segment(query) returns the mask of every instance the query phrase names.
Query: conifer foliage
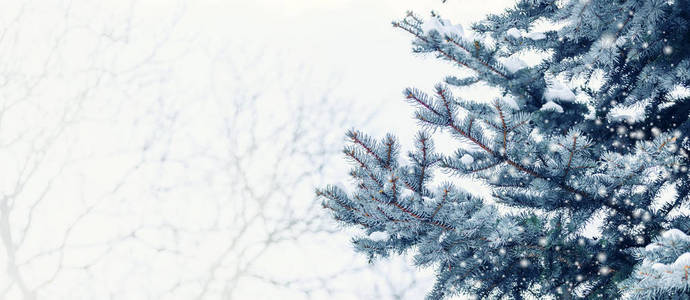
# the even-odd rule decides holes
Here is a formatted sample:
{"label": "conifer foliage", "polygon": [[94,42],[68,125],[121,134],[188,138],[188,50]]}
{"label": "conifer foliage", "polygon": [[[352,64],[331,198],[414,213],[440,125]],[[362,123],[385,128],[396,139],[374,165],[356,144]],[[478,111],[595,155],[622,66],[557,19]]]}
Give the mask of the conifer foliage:
{"label": "conifer foliage", "polygon": [[[352,193],[332,185],[316,191],[323,203],[341,223],[365,229],[367,235],[354,238],[355,248],[373,258],[401,252],[413,252],[416,264],[437,268],[437,281],[427,298],[440,299],[460,293],[498,299],[559,297],[570,298],[681,298],[690,296],[690,218],[688,212],[690,185],[688,174],[690,94],[690,0],[523,0],[500,15],[492,15],[473,25],[473,36],[434,13],[426,19],[411,13],[392,25],[413,37],[413,52],[433,55],[473,74],[465,77],[447,77],[429,92],[408,87],[402,95],[416,108],[415,116],[422,128],[416,137],[414,149],[402,160],[397,139],[390,135],[378,141],[359,131],[350,131],[344,153],[353,165],[350,175],[355,183]],[[463,143],[452,155],[434,151],[434,134],[447,133]],[[453,179],[466,176],[491,187],[491,201],[471,195],[471,187],[457,185]],[[503,96],[496,99],[466,99],[462,91],[479,84],[499,89]],[[531,67],[521,60],[526,55],[539,55],[542,60]]]}

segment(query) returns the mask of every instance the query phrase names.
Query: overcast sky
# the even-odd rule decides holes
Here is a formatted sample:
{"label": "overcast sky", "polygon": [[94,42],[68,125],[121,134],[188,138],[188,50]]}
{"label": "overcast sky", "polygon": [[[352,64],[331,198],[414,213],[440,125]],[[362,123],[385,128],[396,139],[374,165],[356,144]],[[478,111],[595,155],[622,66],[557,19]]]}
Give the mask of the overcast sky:
{"label": "overcast sky", "polygon": [[413,86],[423,89],[428,89],[448,75],[458,73],[458,68],[431,57],[414,56],[411,52],[411,37],[406,33],[391,26],[392,21],[402,19],[408,9],[426,18],[432,10],[457,24],[461,24],[467,29],[472,23],[488,13],[497,13],[514,2],[509,0],[452,0],[443,5],[440,1],[383,0],[379,1],[347,0],[332,0],[326,1],[308,0],[282,1],[260,0],[249,3],[214,1],[197,4],[198,9],[191,9],[190,22],[202,24],[205,33],[215,33],[212,38],[236,40],[241,44],[263,46],[286,53],[286,59],[305,62],[321,76],[337,75],[342,78],[337,91],[344,101],[367,104],[368,108],[385,107],[383,114],[379,115],[376,121],[384,129],[372,128],[377,134],[390,131],[411,137],[415,131],[409,129],[412,112],[400,96],[403,88]]}

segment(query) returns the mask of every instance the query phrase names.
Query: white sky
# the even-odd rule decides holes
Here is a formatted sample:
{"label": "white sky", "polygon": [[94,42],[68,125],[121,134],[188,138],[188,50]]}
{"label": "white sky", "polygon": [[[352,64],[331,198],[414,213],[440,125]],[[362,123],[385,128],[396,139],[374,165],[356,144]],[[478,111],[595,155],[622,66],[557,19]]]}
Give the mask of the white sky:
{"label": "white sky", "polygon": [[336,0],[328,1],[309,0],[285,1],[259,0],[251,3],[241,2],[210,1],[198,5],[198,10],[192,9],[189,17],[203,26],[203,30],[224,32],[218,28],[231,26],[229,38],[244,44],[263,45],[287,53],[286,57],[309,64],[321,76],[326,76],[330,73],[341,77],[338,93],[347,101],[369,105],[372,110],[379,104],[385,112],[377,118],[383,131],[372,127],[372,133],[381,134],[392,131],[402,136],[414,134],[414,130],[410,130],[410,119],[402,116],[412,116],[412,110],[400,97],[403,88],[411,86],[428,89],[448,75],[457,73],[459,69],[431,57],[412,56],[409,34],[393,28],[390,23],[404,16],[409,9],[427,18],[431,9],[468,29],[472,22],[491,12],[498,12],[514,1],[506,0],[457,0],[442,4],[438,1],[383,0],[379,1]]}

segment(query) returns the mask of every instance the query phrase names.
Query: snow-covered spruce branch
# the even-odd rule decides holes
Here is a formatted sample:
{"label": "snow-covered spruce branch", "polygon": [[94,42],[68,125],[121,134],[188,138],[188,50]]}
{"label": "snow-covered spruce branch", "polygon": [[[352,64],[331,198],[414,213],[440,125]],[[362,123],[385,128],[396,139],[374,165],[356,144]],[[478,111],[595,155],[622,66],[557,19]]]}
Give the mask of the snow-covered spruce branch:
{"label": "snow-covered spruce branch", "polygon": [[[422,128],[407,164],[398,160],[396,144],[390,135],[380,143],[355,131],[348,133],[352,143],[344,151],[355,165],[351,173],[357,189],[350,193],[331,185],[318,193],[336,218],[349,225],[361,225],[369,235],[355,239],[356,248],[372,257],[389,255],[391,251],[414,251],[417,264],[436,266],[439,280],[428,297],[437,299],[460,292],[485,297],[518,299],[531,295],[537,297],[656,297],[688,292],[685,282],[644,287],[650,276],[635,277],[634,271],[645,266],[645,256],[638,253],[639,245],[665,238],[665,232],[690,232],[690,219],[683,211],[690,194],[690,179],[687,174],[690,124],[690,52],[687,48],[690,1],[576,1],[526,0],[498,15],[492,15],[473,25],[474,35],[433,13],[427,21],[412,13],[392,24],[413,36],[413,52],[432,54],[472,73],[465,78],[447,77],[444,84],[437,85],[432,96],[411,87],[403,95],[416,109],[415,116]],[[494,203],[484,202],[452,182],[457,175],[489,185]],[[462,99],[451,94],[479,83],[499,90],[503,95],[489,99]],[[445,132],[464,144],[452,154],[434,152],[432,135],[427,132]],[[667,274],[685,274],[673,268],[681,268],[683,253],[674,253],[663,260]],[[541,61],[530,66],[520,58],[527,54],[539,56]]]}

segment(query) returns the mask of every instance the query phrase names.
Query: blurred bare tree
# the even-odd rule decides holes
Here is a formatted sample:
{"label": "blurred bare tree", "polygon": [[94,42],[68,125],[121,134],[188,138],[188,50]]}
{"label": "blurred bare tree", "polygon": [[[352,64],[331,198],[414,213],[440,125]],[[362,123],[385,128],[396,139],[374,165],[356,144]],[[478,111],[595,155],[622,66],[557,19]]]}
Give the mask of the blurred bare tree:
{"label": "blurred bare tree", "polygon": [[[368,265],[363,257],[352,256],[346,236],[333,236],[334,226],[312,197],[313,188],[340,176],[326,173],[324,166],[339,162],[344,130],[367,122],[366,117],[353,118],[357,105],[335,95],[338,79],[293,60],[288,53],[216,39],[184,26],[187,4],[180,2],[165,5],[137,2],[28,1],[6,6],[0,16],[0,156],[3,168],[0,183],[0,299],[180,298],[216,299],[269,298],[406,299],[420,297],[429,283],[415,277],[404,260]],[[329,167],[328,172],[347,171]]]}

